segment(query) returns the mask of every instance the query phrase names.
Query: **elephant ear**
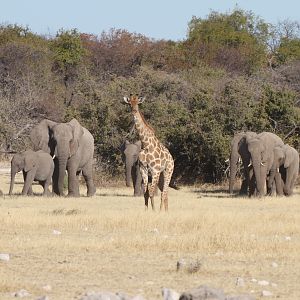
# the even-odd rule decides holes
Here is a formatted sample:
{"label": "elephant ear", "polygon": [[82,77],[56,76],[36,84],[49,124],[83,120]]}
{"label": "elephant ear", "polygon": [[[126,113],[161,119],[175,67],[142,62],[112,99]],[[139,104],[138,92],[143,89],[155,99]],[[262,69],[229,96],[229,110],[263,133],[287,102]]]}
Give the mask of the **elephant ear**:
{"label": "elephant ear", "polygon": [[33,169],[36,165],[36,157],[34,153],[29,153],[31,154],[26,154],[24,160],[24,171],[27,172]]}
{"label": "elephant ear", "polygon": [[279,162],[281,164],[283,160],[285,155],[284,154],[282,147],[278,146],[277,145],[274,149],[274,160],[277,160],[274,162],[278,163]]}
{"label": "elephant ear", "polygon": [[274,157],[274,152],[272,151],[267,151],[267,147],[266,149],[265,145],[261,144],[259,145],[261,150],[260,149],[261,153],[261,161],[264,165],[268,160],[268,158],[271,158],[272,162]]}
{"label": "elephant ear", "polygon": [[83,128],[78,121],[74,118],[68,123],[72,128],[73,134],[73,138],[70,142],[70,156],[73,156],[77,151],[79,147],[79,141],[82,136],[84,132]]}
{"label": "elephant ear", "polygon": [[285,149],[285,153],[284,168],[289,168],[293,162],[294,155],[293,150],[293,148],[289,146],[286,146]]}
{"label": "elephant ear", "polygon": [[120,150],[122,154],[123,157],[124,154],[125,149],[126,151],[126,147],[131,143],[127,140],[121,144],[119,150],[120,148]]}
{"label": "elephant ear", "polygon": [[142,144],[140,140],[139,140],[135,142],[135,144],[139,149],[140,150],[141,150]]}
{"label": "elephant ear", "polygon": [[55,146],[53,143],[51,135],[52,133],[52,128],[58,123],[48,120],[49,119],[44,119],[37,125],[31,130],[30,137],[31,140],[35,151],[40,150],[42,150],[53,155]]}

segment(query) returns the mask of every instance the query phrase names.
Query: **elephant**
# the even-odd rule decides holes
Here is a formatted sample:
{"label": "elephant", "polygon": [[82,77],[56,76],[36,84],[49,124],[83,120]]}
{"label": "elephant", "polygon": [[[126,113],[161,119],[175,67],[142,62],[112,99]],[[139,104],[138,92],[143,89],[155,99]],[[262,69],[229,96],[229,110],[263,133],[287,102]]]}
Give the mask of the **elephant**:
{"label": "elephant", "polygon": [[289,145],[286,144],[282,146],[276,146],[274,149],[274,160],[270,172],[270,176],[268,184],[269,188],[275,179],[276,187],[276,191],[279,196],[284,195],[288,196],[292,195],[294,186],[296,182],[298,176],[299,168],[299,155],[298,151]]}
{"label": "elephant", "polygon": [[240,132],[235,134],[231,142],[230,163],[230,170],[229,189],[229,193],[233,195],[233,191],[237,169],[237,165],[240,157],[243,164],[243,176],[244,176],[239,194],[243,195],[243,194],[247,195],[249,188],[253,190],[250,186],[250,178],[251,176],[249,167],[250,159],[250,154],[248,150],[247,137],[248,139],[258,136],[255,132],[248,131],[246,132]]}
{"label": "elephant", "polygon": [[81,171],[86,182],[87,188],[87,196],[93,196],[96,191],[93,181],[93,165],[94,143],[94,139],[91,133],[85,128],[74,118],[69,123],[59,123],[46,119],[43,120],[31,130],[30,137],[35,149],[36,150],[40,149],[49,153],[50,155],[55,157],[54,159],[55,167],[53,177],[53,190],[55,194],[62,196],[65,195],[63,191],[65,171],[67,170],[68,176],[68,196],[76,197],[80,197],[78,177]]}
{"label": "elephant", "polygon": [[248,150],[250,153],[251,161],[255,177],[256,185],[257,196],[260,197],[265,195],[265,186],[268,174],[273,164],[274,156],[274,147],[284,145],[282,139],[275,134],[270,132],[263,132],[254,137],[246,136],[246,142],[248,146]]}
{"label": "elephant", "polygon": [[142,177],[140,172],[139,165],[138,156],[141,150],[141,141],[138,141],[134,143],[130,143],[127,139],[122,147],[123,161],[124,159],[125,164],[126,182],[126,186],[129,187],[131,186],[131,183],[133,183],[134,191],[134,196],[142,196],[143,194],[143,190]]}
{"label": "elephant", "polygon": [[11,161],[11,180],[9,192],[9,195],[12,195],[16,172],[23,171],[24,184],[22,192],[22,195],[28,195],[32,194],[32,185],[33,181],[38,181],[42,185],[44,189],[43,196],[49,196],[50,194],[49,187],[54,170],[54,163],[52,157],[47,153],[41,150],[35,152],[31,150],[28,150],[23,152],[15,154]]}

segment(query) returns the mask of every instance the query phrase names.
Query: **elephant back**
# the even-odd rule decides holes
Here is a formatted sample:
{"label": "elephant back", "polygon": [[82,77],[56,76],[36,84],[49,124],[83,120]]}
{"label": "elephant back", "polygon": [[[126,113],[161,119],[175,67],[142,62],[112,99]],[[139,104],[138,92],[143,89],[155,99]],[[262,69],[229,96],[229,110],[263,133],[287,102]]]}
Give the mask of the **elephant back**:
{"label": "elephant back", "polygon": [[282,146],[284,145],[284,143],[280,137],[273,133],[269,132],[263,132],[258,135],[258,138],[262,140],[266,143],[271,147]]}

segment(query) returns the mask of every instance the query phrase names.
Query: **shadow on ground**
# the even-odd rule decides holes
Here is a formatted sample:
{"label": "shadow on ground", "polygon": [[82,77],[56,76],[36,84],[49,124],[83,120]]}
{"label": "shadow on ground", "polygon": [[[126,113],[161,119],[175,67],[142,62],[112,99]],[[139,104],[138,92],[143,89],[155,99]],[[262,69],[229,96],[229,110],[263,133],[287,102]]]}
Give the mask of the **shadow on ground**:
{"label": "shadow on ground", "polygon": [[239,194],[239,191],[235,191],[234,194],[229,194],[228,189],[223,187],[215,188],[214,187],[208,188],[207,187],[202,189],[200,188],[193,190],[193,193],[199,194],[199,197],[204,197],[211,198],[209,197],[220,198],[248,198],[248,195],[243,195]]}
{"label": "shadow on ground", "polygon": [[141,197],[135,197],[132,195],[125,194],[119,193],[98,193],[95,195],[102,197],[100,196],[105,197],[110,197],[114,196],[119,197],[129,197],[129,198],[133,197],[138,199],[139,198]]}

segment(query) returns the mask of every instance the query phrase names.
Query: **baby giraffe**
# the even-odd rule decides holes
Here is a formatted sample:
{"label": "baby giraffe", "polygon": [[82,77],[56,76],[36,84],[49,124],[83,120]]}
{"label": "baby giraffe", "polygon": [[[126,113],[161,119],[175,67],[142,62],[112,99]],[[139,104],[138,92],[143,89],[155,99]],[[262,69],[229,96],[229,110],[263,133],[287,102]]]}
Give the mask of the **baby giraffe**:
{"label": "baby giraffe", "polygon": [[[168,209],[168,190],[174,167],[174,161],[169,151],[158,139],[155,135],[154,129],[148,124],[141,113],[140,113],[138,105],[144,101],[144,97],[132,96],[128,97],[124,97],[124,101],[131,106],[131,110],[134,118],[135,126],[142,144],[142,149],[139,155],[140,169],[144,184],[144,194],[146,209],[148,208],[148,200],[150,195],[152,209],[154,210],[154,199],[155,187],[159,184],[160,191],[162,191],[160,209],[164,206],[166,212]],[[152,182],[148,184],[148,172],[149,170],[152,176]],[[163,173],[163,184],[160,182],[160,173]]]}

